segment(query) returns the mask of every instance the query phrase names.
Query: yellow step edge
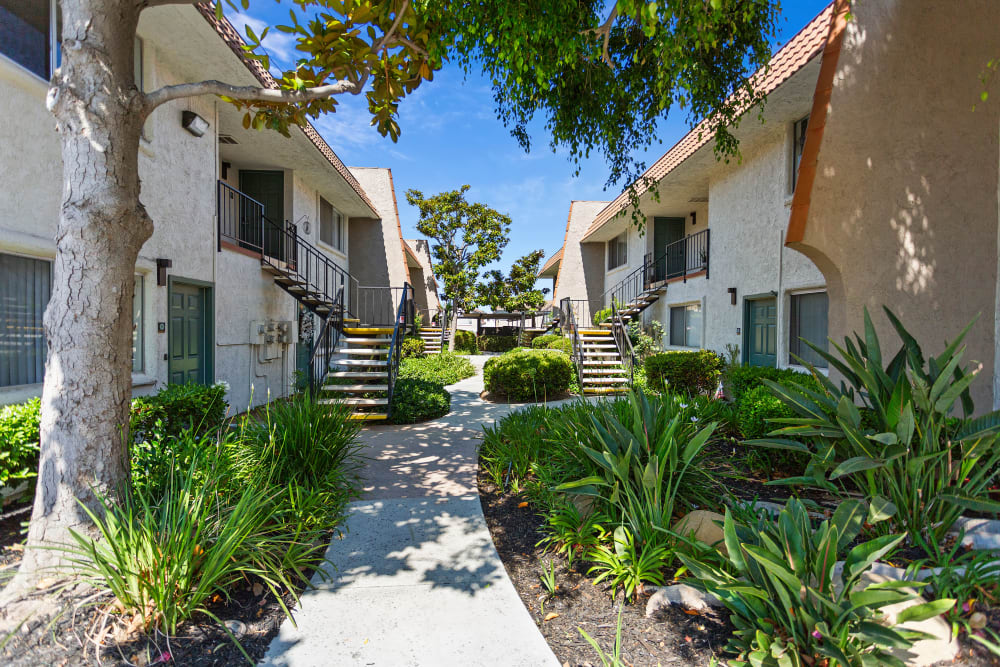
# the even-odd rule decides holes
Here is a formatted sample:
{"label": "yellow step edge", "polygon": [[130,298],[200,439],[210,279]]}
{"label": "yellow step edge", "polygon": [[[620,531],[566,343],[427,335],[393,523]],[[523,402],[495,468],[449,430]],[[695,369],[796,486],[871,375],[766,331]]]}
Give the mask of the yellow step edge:
{"label": "yellow step edge", "polygon": [[380,333],[385,334],[392,334],[394,330],[393,328],[375,327],[362,327],[358,328],[354,327],[345,327],[343,332],[350,334]]}
{"label": "yellow step edge", "polygon": [[354,421],[380,421],[387,420],[388,416],[384,414],[353,414],[348,416],[348,419]]}

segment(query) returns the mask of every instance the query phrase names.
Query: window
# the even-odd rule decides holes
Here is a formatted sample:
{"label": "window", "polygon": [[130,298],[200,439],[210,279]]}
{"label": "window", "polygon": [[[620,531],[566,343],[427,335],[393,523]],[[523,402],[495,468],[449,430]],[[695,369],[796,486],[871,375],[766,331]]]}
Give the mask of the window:
{"label": "window", "polygon": [[46,348],[42,317],[51,293],[51,262],[37,259],[0,253],[0,387],[41,383],[43,378]]}
{"label": "window", "polygon": [[823,350],[827,351],[828,323],[828,296],[826,292],[807,293],[791,295],[789,337],[789,363],[794,364],[802,363],[794,357],[800,358],[805,362],[821,368],[826,368],[829,364],[802,340],[807,340]]}
{"label": "window", "polygon": [[701,347],[702,327],[702,311],[700,303],[670,308],[670,346]]}
{"label": "window", "polygon": [[144,316],[145,311],[144,304],[144,276],[136,274],[135,279],[132,314],[133,318],[132,353],[132,372],[141,373],[144,369],[144,343],[145,339]]}
{"label": "window", "polygon": [[343,217],[328,201],[320,196],[320,220],[319,237],[322,242],[335,249],[340,251],[344,251]]}
{"label": "window", "polygon": [[145,92],[144,83],[144,65],[143,40],[136,36],[134,40],[133,64],[134,70],[134,81],[137,89],[141,92]]}
{"label": "window", "polygon": [[798,172],[806,139],[806,134],[808,123],[809,115],[794,123],[793,134],[792,167],[791,182],[791,189],[793,193],[797,183],[798,176]]}
{"label": "window", "polygon": [[30,71],[46,80],[50,79],[52,71],[59,63],[58,40],[50,37],[59,34],[58,25],[58,10],[54,11],[56,4],[54,0],[0,0],[0,52]]}
{"label": "window", "polygon": [[609,271],[627,263],[627,232],[624,232],[607,243],[607,268]]}

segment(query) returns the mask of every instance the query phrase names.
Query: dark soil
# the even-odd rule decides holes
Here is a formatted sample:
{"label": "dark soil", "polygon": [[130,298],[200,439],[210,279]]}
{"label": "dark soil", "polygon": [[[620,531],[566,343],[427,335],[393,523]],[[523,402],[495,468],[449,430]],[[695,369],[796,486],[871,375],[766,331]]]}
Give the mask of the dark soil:
{"label": "dark soil", "polygon": [[[481,473],[479,483],[482,507],[496,547],[508,573],[524,604],[560,662],[575,667],[602,664],[598,654],[582,636],[581,629],[591,636],[610,657],[614,649],[619,611],[622,625],[621,652],[624,665],[707,665],[711,656],[719,654],[731,631],[723,615],[690,615],[680,610],[670,609],[648,619],[645,614],[646,595],[624,605],[621,590],[613,600],[610,587],[594,584],[585,574],[588,564],[575,560],[573,569],[568,568],[564,557],[544,552],[535,544],[543,537],[539,530],[542,520],[520,495],[502,493]],[[539,580],[541,570],[554,562],[558,586],[555,598],[547,599]]]}

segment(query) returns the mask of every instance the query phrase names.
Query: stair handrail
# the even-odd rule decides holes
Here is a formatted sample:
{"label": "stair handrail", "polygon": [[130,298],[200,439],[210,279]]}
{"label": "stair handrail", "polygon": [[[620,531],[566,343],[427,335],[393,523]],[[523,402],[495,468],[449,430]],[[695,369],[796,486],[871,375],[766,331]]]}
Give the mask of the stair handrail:
{"label": "stair handrail", "polygon": [[572,358],[576,365],[579,383],[582,389],[583,383],[583,356],[582,345],[572,305],[572,301],[568,296],[562,300],[562,312],[561,319],[565,321],[568,325],[563,327],[564,336],[567,328],[571,331],[571,336],[573,353]]}
{"label": "stair handrail", "polygon": [[401,298],[397,308],[393,331],[390,343],[388,359],[387,392],[387,417],[392,418],[392,401],[399,365],[401,358],[402,338],[412,326],[412,305],[407,303],[412,300],[409,293],[412,288],[408,282],[403,285]]}
{"label": "stair handrail", "polygon": [[634,348],[625,323],[621,315],[612,301],[612,315],[611,319],[612,325],[612,333],[619,355],[629,374],[629,385],[632,386],[634,382],[634,377],[635,355]]}
{"label": "stair handrail", "polygon": [[323,384],[329,371],[331,358],[339,342],[343,329],[343,286],[338,291],[333,303],[333,308],[323,321],[319,334],[313,342],[309,363],[309,385],[314,396],[318,394],[320,388]]}

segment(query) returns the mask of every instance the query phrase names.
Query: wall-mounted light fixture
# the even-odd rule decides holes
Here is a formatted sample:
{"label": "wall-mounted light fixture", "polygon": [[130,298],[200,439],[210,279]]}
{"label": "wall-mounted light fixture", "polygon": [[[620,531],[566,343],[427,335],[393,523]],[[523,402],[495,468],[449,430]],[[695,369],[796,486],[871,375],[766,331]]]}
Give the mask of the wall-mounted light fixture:
{"label": "wall-mounted light fixture", "polygon": [[199,137],[203,136],[208,131],[209,127],[208,122],[193,111],[185,110],[182,113],[182,127],[194,136]]}
{"label": "wall-mounted light fixture", "polygon": [[163,286],[167,285],[167,269],[172,267],[172,260],[163,258],[156,258],[157,282],[157,286]]}
{"label": "wall-mounted light fixture", "polygon": [[731,287],[726,290],[731,295],[731,305],[737,305],[737,287]]}
{"label": "wall-mounted light fixture", "polygon": [[690,215],[692,222],[692,226],[696,226],[697,222],[697,212],[693,210],[690,214]]}

